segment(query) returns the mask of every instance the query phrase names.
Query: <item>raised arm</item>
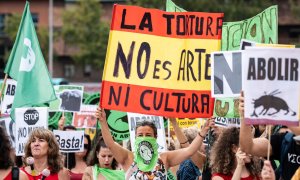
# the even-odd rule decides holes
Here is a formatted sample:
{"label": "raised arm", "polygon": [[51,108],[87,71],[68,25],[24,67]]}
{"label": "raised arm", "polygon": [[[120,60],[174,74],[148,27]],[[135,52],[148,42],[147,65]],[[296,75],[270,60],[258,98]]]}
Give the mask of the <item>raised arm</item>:
{"label": "raised arm", "polygon": [[239,147],[236,153],[236,155],[237,165],[232,177],[232,180],[239,180],[241,179],[242,171],[245,166],[245,160],[247,157],[246,153],[242,152],[240,148]]}
{"label": "raised arm", "polygon": [[205,124],[205,125],[201,130],[193,141],[188,147],[173,151],[168,151],[161,154],[162,159],[164,162],[167,168],[172,167],[179,164],[183,161],[187,159],[196,153],[196,152],[201,146],[206,135],[209,129],[209,127],[214,125],[214,121],[211,119],[209,119]]}
{"label": "raised arm", "polygon": [[[190,144],[187,138],[184,133],[183,133],[181,128],[179,127],[175,118],[169,118],[170,122],[171,122],[175,132],[175,134],[179,142],[181,147],[184,148],[188,147]],[[206,158],[205,154],[204,154],[199,151],[198,151],[192,155],[191,159],[193,162],[199,169],[202,168],[203,165],[206,159]],[[201,145],[199,148],[200,149]]]}
{"label": "raised arm", "polygon": [[[268,151],[268,144],[270,144],[268,140],[265,138],[257,138],[253,139],[252,133],[251,130],[251,126],[245,124],[244,119],[244,96],[242,91],[239,100],[239,108],[241,125],[240,130],[240,147],[243,152],[254,155],[255,156],[263,157],[267,157]],[[272,146],[270,149],[270,156],[272,151]]]}
{"label": "raised arm", "polygon": [[118,163],[120,163],[125,171],[129,168],[133,161],[133,156],[132,152],[124,148],[113,140],[112,136],[109,129],[106,119],[106,115],[104,110],[99,108],[97,108],[95,115],[99,121],[101,125],[101,129],[103,138],[107,147],[109,147],[112,152],[114,157]]}
{"label": "raised arm", "polygon": [[290,126],[288,127],[292,132],[293,133],[297,136],[298,135],[300,135],[300,127],[298,126]]}

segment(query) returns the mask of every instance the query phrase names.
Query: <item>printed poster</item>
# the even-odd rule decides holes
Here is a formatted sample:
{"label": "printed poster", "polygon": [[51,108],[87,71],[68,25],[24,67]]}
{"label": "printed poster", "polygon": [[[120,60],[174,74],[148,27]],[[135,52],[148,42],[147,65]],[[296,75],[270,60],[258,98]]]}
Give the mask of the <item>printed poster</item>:
{"label": "printed poster", "polygon": [[50,104],[49,111],[56,111],[75,112],[80,112],[81,108],[82,101],[84,88],[82,87],[84,86],[65,85],[55,85],[54,88],[57,98],[57,100],[51,102]]}
{"label": "printed poster", "polygon": [[299,96],[300,90],[299,75],[300,71],[299,58],[300,49],[260,48],[248,48],[243,52],[242,71],[243,87],[245,99],[245,122],[248,124],[280,124],[290,126],[299,126]]}

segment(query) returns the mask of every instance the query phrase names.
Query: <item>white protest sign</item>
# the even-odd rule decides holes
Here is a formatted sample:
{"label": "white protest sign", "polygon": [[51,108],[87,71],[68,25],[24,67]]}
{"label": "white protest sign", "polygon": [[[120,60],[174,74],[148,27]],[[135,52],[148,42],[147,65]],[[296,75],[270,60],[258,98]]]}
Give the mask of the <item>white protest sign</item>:
{"label": "white protest sign", "polygon": [[215,117],[215,125],[221,127],[240,127],[240,118],[231,118],[219,117]]}
{"label": "white protest sign", "polygon": [[86,105],[82,104],[80,112],[74,112],[73,117],[72,125],[76,127],[77,128],[96,128],[97,120],[95,116],[94,115],[98,106],[96,105]]}
{"label": "white protest sign", "polygon": [[166,151],[166,141],[164,125],[163,121],[163,117],[159,116],[146,115],[142,114],[134,113],[127,113],[128,117],[128,121],[130,133],[130,138],[132,150],[133,152],[135,148],[134,147],[136,135],[136,126],[144,121],[146,121],[153,122],[155,125],[157,129],[157,134],[158,152],[160,153]]}
{"label": "white protest sign", "polygon": [[245,122],[248,124],[280,124],[290,126],[294,125],[299,126],[299,103],[300,85],[299,81],[300,67],[299,61],[300,49],[260,48],[253,48],[249,47],[243,52],[242,59],[242,75],[243,87],[245,98]]}
{"label": "white protest sign", "polygon": [[46,107],[34,107],[36,108],[30,107],[32,108],[16,108],[15,112],[16,122],[16,155],[19,156],[24,155],[24,148],[29,136],[33,129],[39,128],[43,128],[47,129],[48,127],[48,108]]}
{"label": "white protest sign", "polygon": [[12,104],[14,99],[14,95],[16,91],[17,83],[15,80],[11,79],[7,79],[5,88],[4,92],[3,96],[4,94],[3,100],[1,106],[1,113],[4,115],[9,115],[11,110]]}
{"label": "white protest sign", "polygon": [[240,50],[245,50],[247,46],[248,47],[252,47],[256,46],[256,42],[247,40],[246,39],[242,39],[240,43]]}
{"label": "white protest sign", "polygon": [[55,85],[54,88],[57,98],[57,100],[51,102],[50,104],[49,111],[59,111],[76,112],[80,112],[81,108],[82,101],[83,95],[83,90],[84,90],[83,86],[65,85]]}
{"label": "white protest sign", "polygon": [[241,87],[242,87],[241,70],[241,51],[219,51],[221,52],[216,52],[212,53],[212,68],[211,75],[212,79],[211,83],[212,91],[212,96],[215,97],[236,97],[240,95]]}
{"label": "white protest sign", "polygon": [[16,129],[14,121],[12,121],[10,116],[6,116],[8,117],[4,117],[0,118],[0,126],[2,126],[6,131],[10,138],[11,143],[13,148],[15,148],[15,140],[16,134],[15,129]]}
{"label": "white protest sign", "polygon": [[59,144],[61,153],[62,152],[68,152],[66,153],[73,152],[83,152],[84,150],[84,131],[66,131],[54,130],[53,132]]}

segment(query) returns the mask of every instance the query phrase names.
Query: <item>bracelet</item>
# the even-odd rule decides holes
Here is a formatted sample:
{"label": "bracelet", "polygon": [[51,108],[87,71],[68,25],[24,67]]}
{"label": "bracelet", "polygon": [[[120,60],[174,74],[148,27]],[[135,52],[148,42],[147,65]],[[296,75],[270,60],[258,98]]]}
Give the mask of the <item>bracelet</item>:
{"label": "bracelet", "polygon": [[187,139],[187,141],[183,143],[179,143],[181,144],[185,144],[189,142]]}
{"label": "bracelet", "polygon": [[204,139],[205,139],[205,136],[202,136],[200,132],[197,134]]}

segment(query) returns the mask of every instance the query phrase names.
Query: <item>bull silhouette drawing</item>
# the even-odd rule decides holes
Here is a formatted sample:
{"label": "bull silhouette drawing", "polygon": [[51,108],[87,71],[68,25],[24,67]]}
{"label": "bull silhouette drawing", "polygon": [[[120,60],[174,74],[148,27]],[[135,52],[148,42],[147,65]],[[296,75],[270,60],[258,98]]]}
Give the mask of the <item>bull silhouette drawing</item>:
{"label": "bull silhouette drawing", "polygon": [[[266,115],[271,116],[280,112],[280,110],[283,110],[287,112],[283,115],[287,115],[290,111],[291,112],[293,113],[290,115],[295,116],[296,114],[296,112],[290,109],[288,105],[285,100],[279,97],[274,96],[281,93],[278,89],[268,94],[265,91],[265,94],[257,99],[253,99],[254,109],[253,113],[250,115],[253,117],[258,117],[258,115],[256,113],[256,109],[261,106],[263,107],[263,108],[259,114],[260,115]],[[270,113],[267,112],[271,109],[275,109],[277,111]]]}

